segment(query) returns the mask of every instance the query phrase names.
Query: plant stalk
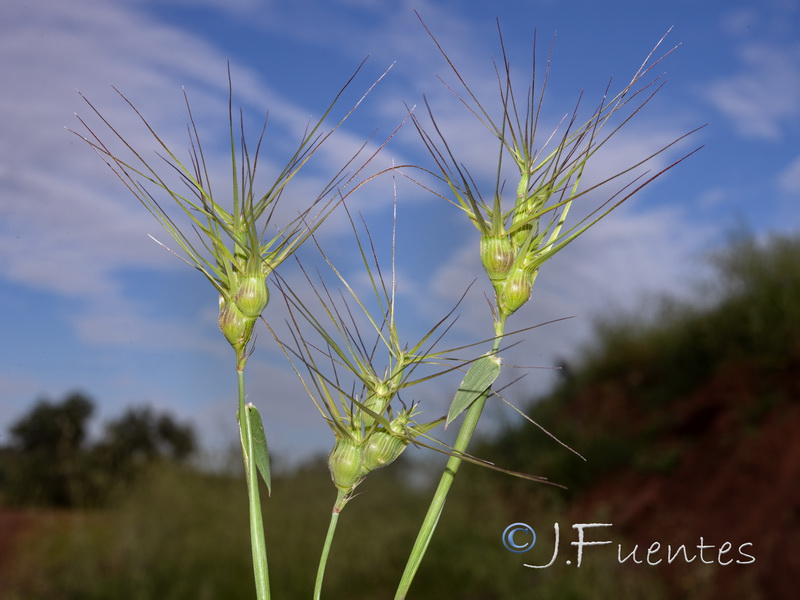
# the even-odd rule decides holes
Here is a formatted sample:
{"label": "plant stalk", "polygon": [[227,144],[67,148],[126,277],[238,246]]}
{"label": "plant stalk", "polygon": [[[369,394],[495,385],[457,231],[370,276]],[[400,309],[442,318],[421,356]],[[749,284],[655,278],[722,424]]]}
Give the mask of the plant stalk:
{"label": "plant stalk", "polygon": [[316,578],[313,599],[320,600],[324,574],[329,554],[339,517],[340,513],[347,501],[347,493],[339,490],[336,502],[332,511],[331,517],[322,552]]}
{"label": "plant stalk", "polygon": [[[451,486],[462,461],[457,454],[466,452],[468,446],[475,431],[487,400],[491,393],[491,387],[480,395],[467,410],[453,448],[456,454],[449,458],[420,529],[403,573],[394,600],[404,600],[419,567],[423,559],[436,528]],[[505,317],[501,317],[495,323],[495,337],[492,350],[495,354],[498,350],[502,339],[505,323]]]}
{"label": "plant stalk", "polygon": [[248,497],[250,524],[250,532],[256,593],[258,600],[269,600],[270,596],[268,566],[260,498],[257,468],[254,458],[253,428],[249,413],[245,404],[244,361],[239,359],[237,366],[239,404],[238,417],[248,493]]}

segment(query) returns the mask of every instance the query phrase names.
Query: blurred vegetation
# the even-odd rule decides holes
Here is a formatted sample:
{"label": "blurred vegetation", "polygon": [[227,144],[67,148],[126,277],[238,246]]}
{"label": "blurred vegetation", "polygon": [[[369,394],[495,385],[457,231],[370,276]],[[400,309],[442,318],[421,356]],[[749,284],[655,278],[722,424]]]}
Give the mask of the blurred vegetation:
{"label": "blurred vegetation", "polygon": [[10,445],[0,448],[0,498],[5,505],[65,507],[102,506],[116,489],[130,484],[145,467],[159,460],[186,461],[196,450],[195,434],[190,426],[177,423],[169,414],[157,414],[149,407],[130,408],[120,417],[107,423],[99,439],[90,443],[87,438],[90,419],[95,408],[90,399],[79,393],[72,393],[59,403],[41,400],[25,415],[9,428]]}
{"label": "blurred vegetation", "polygon": [[637,388],[652,407],[688,391],[722,367],[737,361],[745,361],[768,370],[783,368],[800,357],[800,239],[777,236],[760,245],[754,238],[743,235],[727,249],[712,256],[712,263],[719,275],[718,280],[703,290],[708,301],[706,306],[665,299],[660,310],[652,320],[633,320],[629,317],[600,320],[595,345],[589,352],[575,381],[577,387],[594,385],[597,381],[617,379]]}
{"label": "blurred vegetation", "polygon": [[[760,243],[745,234],[733,240],[727,248],[710,256],[718,278],[704,284],[692,302],[663,297],[657,310],[647,310],[650,316],[604,315],[597,319],[594,339],[573,364],[566,365],[564,377],[551,393],[535,402],[528,414],[560,440],[589,458],[591,466],[546,436],[532,434],[528,424],[510,428],[475,452],[520,471],[542,473],[568,487],[573,498],[615,469],[632,468],[657,473],[668,472],[680,462],[682,445],[701,432],[714,413],[709,406],[679,424],[676,404],[716,375],[745,366],[756,374],[756,399],[741,418],[742,427],[757,427],[759,420],[783,403],[797,401],[785,388],[785,379],[800,367],[800,238],[776,236]],[[674,434],[671,443],[662,443],[667,433]]]}
{"label": "blurred vegetation", "polygon": [[[758,366],[758,399],[741,422],[752,428],[771,410],[793,400],[769,374],[789,370],[800,361],[800,239],[776,238],[763,245],[745,237],[713,259],[721,278],[705,290],[703,307],[667,299],[654,317],[609,317],[599,323],[597,338],[549,395],[534,402],[528,412],[539,423],[589,458],[588,464],[529,425],[510,427],[501,435],[474,448],[475,453],[507,467],[546,476],[570,489],[542,486],[470,466],[455,483],[439,529],[411,591],[411,598],[475,600],[539,597],[555,600],[624,598],[656,600],[671,597],[657,569],[630,569],[616,564],[615,548],[608,547],[608,560],[587,560],[579,570],[560,561],[549,569],[529,570],[522,563],[546,564],[552,551],[552,531],[541,530],[542,544],[527,554],[511,554],[502,547],[499,534],[512,521],[551,523],[564,519],[581,494],[617,468],[636,469],[644,473],[667,473],[681,461],[682,446],[697,432],[680,430],[682,443],[662,444],[659,434],[676,426],[667,408],[722,369],[745,363]],[[99,462],[131,482],[110,495],[112,509],[40,513],[39,522],[16,550],[13,567],[0,565],[0,579],[6,579],[4,600],[194,599],[252,599],[245,488],[239,466],[220,472],[202,471],[166,458],[184,459],[194,446],[187,430],[147,412],[134,411],[107,427],[101,441],[87,447],[85,426],[92,406],[73,396],[59,405],[42,403],[12,429],[13,445],[4,450],[5,498],[40,504],[85,505],[84,497],[73,492],[72,477],[91,490]],[[391,597],[431,494],[418,470],[441,468],[401,459],[395,466],[373,473],[342,515],[325,581],[324,597],[358,600]],[[274,595],[284,599],[309,598],[328,517],[336,495],[322,458],[274,478],[272,497],[263,500]],[[31,487],[30,497],[8,495],[23,472]],[[26,443],[41,436],[51,440],[32,453]],[[636,407],[618,402],[618,398],[638,398]],[[36,462],[49,454],[50,467]],[[9,464],[28,464],[15,473]],[[96,458],[102,447],[106,463]]]}
{"label": "blurred vegetation", "polygon": [[[163,463],[152,470],[111,511],[55,513],[46,515],[18,552],[13,568],[2,574],[6,582],[4,600],[209,599],[248,600],[254,597],[247,529],[246,493],[242,479],[231,475],[204,473]],[[535,572],[521,565],[531,556],[512,555],[503,548],[498,537],[513,516],[483,474],[463,478],[442,519],[441,532],[432,542],[430,555],[412,589],[413,598],[475,600],[537,596],[557,599],[584,598],[587,588],[598,591],[592,598],[617,598],[620,589],[629,592],[626,598],[656,600],[664,597],[652,573],[616,576],[610,581],[599,560],[578,570],[561,565]],[[369,600],[391,597],[431,493],[410,487],[404,477],[388,469],[376,472],[364,484],[364,490],[343,513],[325,581],[324,597]],[[322,460],[275,479],[273,497],[264,501],[274,598],[309,599],[328,516],[336,495]],[[558,518],[532,497],[523,515],[537,515],[537,519]],[[537,555],[538,565],[548,562]]]}

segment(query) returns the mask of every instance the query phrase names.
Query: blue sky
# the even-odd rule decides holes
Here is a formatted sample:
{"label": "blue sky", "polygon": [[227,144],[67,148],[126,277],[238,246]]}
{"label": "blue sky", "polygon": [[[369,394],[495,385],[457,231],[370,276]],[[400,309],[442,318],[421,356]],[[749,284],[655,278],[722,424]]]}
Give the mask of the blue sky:
{"label": "blue sky", "polygon": [[[317,194],[325,180],[372,134],[370,150],[391,134],[406,116],[406,104],[420,109],[426,96],[476,178],[491,177],[496,148],[437,78],[454,79],[412,10],[417,9],[465,77],[492,105],[492,58],[499,54],[495,19],[499,17],[512,66],[524,85],[534,29],[538,32],[540,66],[556,33],[544,116],[554,124],[572,109],[581,90],[589,107],[598,101],[610,76],[620,90],[661,36],[673,26],[662,49],[680,45],[657,69],[667,73],[668,84],[594,163],[587,178],[599,178],[700,125],[708,126],[650,165],[656,170],[701,144],[705,148],[632,199],[541,269],[533,300],[514,316],[516,328],[571,315],[573,319],[536,330],[508,355],[513,364],[549,368],[559,356],[570,356],[587,337],[595,314],[622,307],[643,310],[661,291],[684,295],[705,271],[703,255],[743,227],[761,235],[797,231],[800,219],[800,2],[787,0],[736,1],[672,0],[661,2],[621,1],[381,2],[374,0],[263,2],[256,0],[9,0],[0,6],[0,320],[0,434],[40,396],[56,400],[81,389],[97,401],[101,420],[113,417],[130,404],[151,403],[197,425],[205,442],[217,447],[236,440],[233,356],[215,326],[217,298],[205,279],[148,238],[166,239],[156,223],[82,141],[65,130],[91,113],[75,90],[80,90],[138,148],[152,152],[152,142],[109,84],[119,87],[176,149],[186,148],[184,87],[222,188],[225,182],[227,63],[232,67],[235,104],[243,108],[249,135],[256,136],[266,109],[270,115],[264,162],[273,169],[287,158],[308,120],[318,115],[367,54],[367,62],[339,107],[339,115],[393,64],[358,110],[323,148],[284,198],[286,215]],[[411,339],[442,316],[475,278],[451,337],[451,346],[475,341],[492,334],[484,296],[488,287],[477,260],[476,232],[454,208],[405,181],[398,181],[397,269],[399,320]],[[262,330],[249,370],[249,399],[263,409],[273,452],[289,461],[330,447],[331,436],[266,331]],[[365,217],[385,259],[392,217],[393,183],[388,176],[358,190],[350,205]],[[321,229],[320,241],[355,285],[361,284],[344,215],[337,212]],[[406,163],[431,165],[412,127],[406,125],[370,166],[375,169]],[[452,382],[441,382],[414,393],[432,417],[445,410]],[[521,402],[553,380],[550,369],[534,369],[508,396]],[[274,300],[266,316],[279,326],[286,315]],[[290,282],[299,280],[288,264],[283,274]],[[512,418],[498,408],[493,418]]]}

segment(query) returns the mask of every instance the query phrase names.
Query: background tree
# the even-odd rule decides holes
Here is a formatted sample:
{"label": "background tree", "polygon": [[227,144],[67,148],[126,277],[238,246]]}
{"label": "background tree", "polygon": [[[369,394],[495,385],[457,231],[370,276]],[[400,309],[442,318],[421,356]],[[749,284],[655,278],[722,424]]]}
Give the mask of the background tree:
{"label": "background tree", "polygon": [[70,506],[76,504],[82,494],[82,472],[85,465],[84,443],[86,438],[88,421],[94,411],[93,403],[81,393],[73,393],[60,403],[51,403],[45,400],[38,401],[28,415],[24,416],[10,428],[10,452],[7,456],[7,496],[10,501],[58,506]]}
{"label": "background tree", "polygon": [[105,503],[113,491],[130,484],[146,467],[163,460],[182,462],[191,457],[197,446],[192,426],[177,422],[167,413],[156,414],[151,407],[133,407],[104,426],[102,436],[92,444],[88,439],[89,422],[94,412],[94,404],[82,393],[69,394],[60,404],[40,399],[30,411],[10,427],[8,447],[0,448],[0,486],[3,502],[8,504],[63,507],[96,506]]}
{"label": "background tree", "polygon": [[106,424],[104,434],[93,450],[99,461],[105,465],[105,469],[111,476],[128,480],[134,477],[142,468],[159,460],[183,461],[190,457],[196,449],[195,435],[191,426],[179,424],[168,413],[157,414],[149,407],[134,407],[127,410],[121,417]]}

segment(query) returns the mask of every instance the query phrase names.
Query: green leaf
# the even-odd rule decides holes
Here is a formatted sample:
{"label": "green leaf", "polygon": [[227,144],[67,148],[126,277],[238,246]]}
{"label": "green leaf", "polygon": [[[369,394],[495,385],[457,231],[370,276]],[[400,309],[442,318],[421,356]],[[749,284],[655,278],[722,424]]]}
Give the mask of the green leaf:
{"label": "green leaf", "polygon": [[486,391],[499,376],[501,369],[501,361],[498,356],[491,354],[482,357],[473,363],[459,386],[449,409],[445,426],[446,427]]}
{"label": "green leaf", "polygon": [[247,404],[248,416],[251,423],[254,460],[260,474],[266,485],[269,494],[271,495],[271,476],[269,462],[269,456],[263,424],[259,411],[251,404]]}

